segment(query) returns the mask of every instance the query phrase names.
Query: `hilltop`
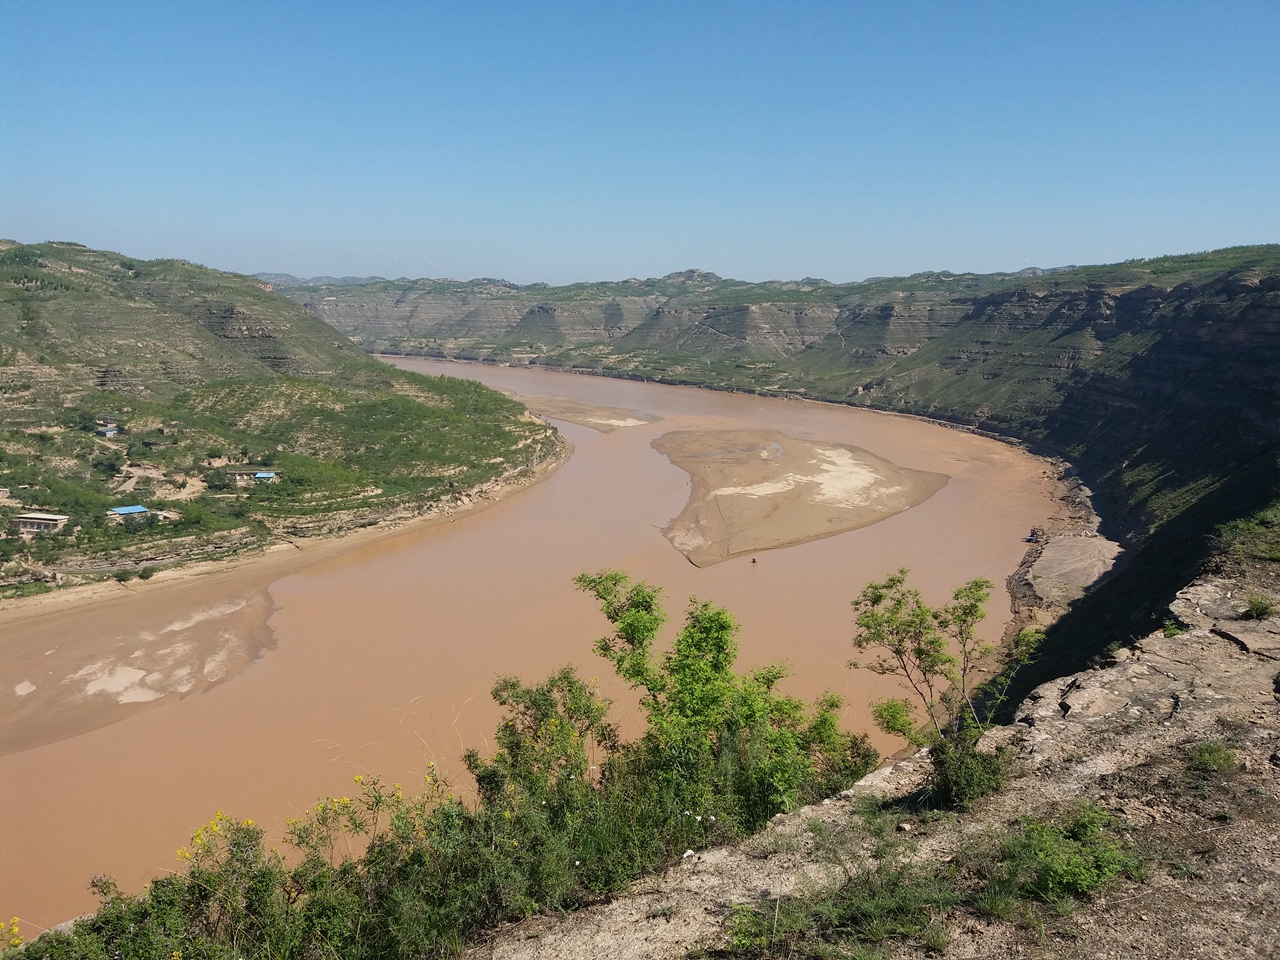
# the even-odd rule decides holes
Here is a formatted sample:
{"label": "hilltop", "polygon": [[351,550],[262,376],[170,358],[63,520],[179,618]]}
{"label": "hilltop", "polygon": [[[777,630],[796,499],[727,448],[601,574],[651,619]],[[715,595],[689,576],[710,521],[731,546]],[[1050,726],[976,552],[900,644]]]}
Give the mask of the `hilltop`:
{"label": "hilltop", "polygon": [[[233,553],[281,537],[334,532],[457,499],[477,486],[531,467],[558,450],[556,433],[513,401],[473,382],[405,373],[373,360],[307,312],[257,280],[176,260],[140,261],[70,243],[27,245],[4,242],[0,244],[0,466],[0,522],[33,509],[70,517],[61,530],[26,542],[12,534],[0,540],[2,595],[29,593],[115,571],[122,577],[166,563]],[[123,522],[109,522],[106,510],[124,505],[148,508]]]}
{"label": "hilltop", "polygon": [[[549,287],[492,280],[391,282],[289,289],[287,295],[372,352],[472,359],[807,398],[926,416],[1029,444],[1035,451],[1069,460],[1075,481],[1093,492],[1106,535],[1128,548],[1119,568],[1050,628],[1052,655],[1030,674],[1020,690],[1081,666],[1108,644],[1143,635],[1158,626],[1163,609],[1209,553],[1214,526],[1261,508],[1280,494],[1280,245],[1263,245],[1103,265],[989,274],[932,272],[839,285],[816,279],[748,284],[694,269],[655,279]],[[1023,612],[1049,624],[1066,609],[1029,597]]]}

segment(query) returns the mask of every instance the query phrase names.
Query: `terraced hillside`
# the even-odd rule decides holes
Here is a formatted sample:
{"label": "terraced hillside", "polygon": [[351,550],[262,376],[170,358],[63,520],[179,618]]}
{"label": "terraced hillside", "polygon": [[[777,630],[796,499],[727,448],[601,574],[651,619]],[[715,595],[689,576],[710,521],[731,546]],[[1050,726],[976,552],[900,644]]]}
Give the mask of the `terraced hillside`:
{"label": "terraced hillside", "polygon": [[1105,532],[1129,546],[1128,563],[1076,605],[1058,627],[1054,649],[1076,660],[1044,664],[1034,680],[1075,667],[1099,648],[1149,631],[1174,592],[1190,580],[1208,549],[1216,525],[1253,512],[1280,495],[1280,244],[1094,266],[985,275],[936,272],[843,285],[817,280],[748,284],[693,270],[654,280],[558,287],[518,286],[500,281],[379,281],[364,284],[287,286],[284,292],[369,350],[520,363],[818,399],[924,415],[1012,437],[1068,458],[1097,494]]}
{"label": "terraced hillside", "polygon": [[[39,592],[50,584],[115,569],[128,573],[162,563],[229,552],[263,542],[273,535],[326,532],[410,512],[546,458],[557,446],[556,434],[514,402],[473,382],[403,373],[371,359],[307,312],[255,280],[178,261],[143,262],[73,244],[20,245],[0,242],[0,489],[0,521],[35,510],[71,517],[60,531],[25,542],[11,531],[0,542],[0,593]],[[140,518],[111,522],[107,509],[130,504],[149,508]]]}

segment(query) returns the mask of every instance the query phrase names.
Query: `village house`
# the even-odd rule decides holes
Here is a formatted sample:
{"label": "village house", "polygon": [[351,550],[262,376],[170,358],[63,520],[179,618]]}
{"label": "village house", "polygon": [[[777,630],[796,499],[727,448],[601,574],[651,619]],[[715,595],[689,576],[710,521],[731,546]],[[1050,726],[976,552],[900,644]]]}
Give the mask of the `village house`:
{"label": "village house", "polygon": [[160,522],[171,522],[181,519],[181,513],[173,510],[162,510],[152,511],[141,505],[126,506],[111,508],[106,512],[109,522],[122,523],[129,518],[142,518],[153,517]]}
{"label": "village house", "polygon": [[24,539],[29,539],[38,534],[60,531],[69,520],[69,516],[37,512],[32,512],[13,517],[10,522]]}
{"label": "village house", "polygon": [[150,511],[145,506],[139,505],[132,505],[128,506],[116,507],[108,509],[107,514],[108,520],[115,522],[122,522],[128,518],[136,518],[140,519],[146,517]]}
{"label": "village house", "polygon": [[265,471],[254,469],[228,469],[225,474],[238,485],[243,486],[259,483],[273,483],[278,482],[278,474],[272,471]]}
{"label": "village house", "polygon": [[115,424],[106,424],[97,428],[96,433],[99,436],[108,438],[117,436],[119,433],[119,427]]}

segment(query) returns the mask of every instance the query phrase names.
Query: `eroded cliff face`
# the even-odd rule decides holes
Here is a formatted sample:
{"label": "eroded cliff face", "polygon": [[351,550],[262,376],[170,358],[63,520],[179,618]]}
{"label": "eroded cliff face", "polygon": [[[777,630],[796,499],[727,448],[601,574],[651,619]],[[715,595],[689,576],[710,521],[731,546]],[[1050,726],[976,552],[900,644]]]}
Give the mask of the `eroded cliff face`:
{"label": "eroded cliff face", "polygon": [[[1064,451],[1080,445],[1090,423],[1140,410],[1142,430],[1158,430],[1161,418],[1182,420],[1186,412],[1236,417],[1275,440],[1280,427],[1280,271],[1244,265],[1192,281],[1162,285],[1132,273],[1095,280],[1066,273],[1006,280],[1002,290],[974,295],[939,284],[903,291],[861,285],[791,289],[785,284],[741,285],[689,271],[657,281],[536,289],[497,282],[447,283],[429,281],[407,288],[383,285],[288,289],[284,292],[342,331],[374,351],[583,367],[607,374],[665,375],[708,385],[785,392],[933,415],[1052,443]],[[733,361],[770,361],[768,376]]]}
{"label": "eroded cliff face", "polygon": [[524,302],[528,299],[483,300],[415,292],[404,295],[385,293],[363,294],[357,288],[305,300],[306,307],[341,331],[389,347],[432,350],[446,354],[477,345],[523,347],[540,356],[568,347],[616,343],[620,349],[662,348],[701,353],[759,353],[788,356],[834,333],[840,309],[834,305],[809,306],[789,304],[684,305],[664,297],[621,297],[575,302]]}
{"label": "eroded cliff face", "polygon": [[656,377],[735,389],[785,393],[933,416],[1040,443],[1078,463],[1104,500],[1104,515],[1127,527],[1118,534],[1142,537],[1238,465],[1280,438],[1280,271],[1246,264],[1190,281],[1156,283],[1142,273],[1092,279],[1065,273],[1021,278],[994,292],[971,295],[940,283],[914,290],[736,285],[702,273],[672,275],[657,287],[637,281],[577,288],[519,288],[503,283],[429,284],[422,288],[332,287],[288,294],[370,349],[556,366],[616,375]]}
{"label": "eroded cliff face", "polygon": [[284,291],[334,327],[377,351],[452,356],[459,351],[484,347],[506,360],[510,349],[523,350],[526,357],[551,358],[568,348],[604,346],[621,355],[637,350],[706,356],[736,356],[785,358],[814,347],[876,360],[909,355],[966,315],[966,304],[897,304],[761,302],[744,303],[686,302],[679,296],[613,296],[564,302],[532,300],[528,293],[488,297],[423,291],[367,291],[361,287],[325,288],[323,296]]}
{"label": "eroded cliff face", "polygon": [[604,301],[568,303],[538,303],[526,310],[515,325],[504,334],[503,341],[525,345],[541,352],[552,348],[591,343],[608,343],[628,334],[644,323],[660,301],[652,297],[614,297]]}
{"label": "eroded cliff face", "polygon": [[344,334],[363,340],[391,341],[403,338],[456,340],[461,344],[499,341],[519,320],[523,312],[519,304],[499,299],[486,299],[482,297],[454,296],[415,291],[373,292],[358,288],[340,288],[324,295],[309,294],[296,298],[309,310]]}

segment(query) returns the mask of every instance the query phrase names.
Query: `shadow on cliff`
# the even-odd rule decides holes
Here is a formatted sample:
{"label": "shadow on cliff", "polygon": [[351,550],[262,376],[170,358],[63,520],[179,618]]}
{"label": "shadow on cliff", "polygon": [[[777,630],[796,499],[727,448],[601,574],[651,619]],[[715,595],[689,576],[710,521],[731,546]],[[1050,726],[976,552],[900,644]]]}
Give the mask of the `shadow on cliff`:
{"label": "shadow on cliff", "polygon": [[1126,645],[1160,628],[1167,617],[1167,605],[1181,589],[1195,577],[1216,547],[1214,536],[1218,525],[1253,513],[1280,498],[1280,448],[1273,443],[1246,462],[1237,466],[1221,484],[1153,533],[1124,564],[1073,605],[1069,611],[1048,629],[1042,657],[1017,674],[998,721],[1009,722],[1014,708],[1039,684],[1086,669],[1092,659],[1104,653],[1113,644]]}

